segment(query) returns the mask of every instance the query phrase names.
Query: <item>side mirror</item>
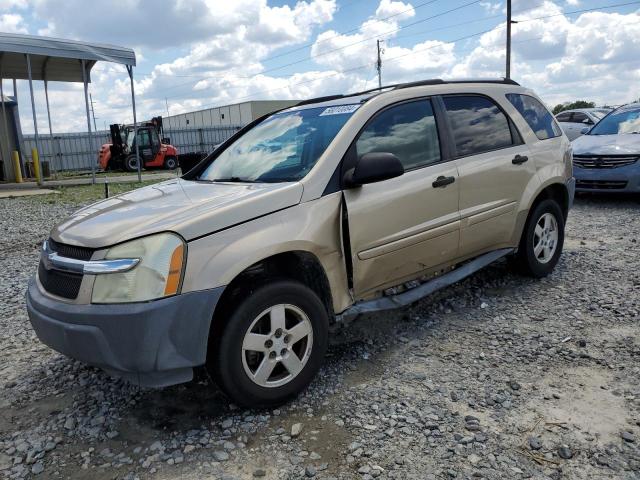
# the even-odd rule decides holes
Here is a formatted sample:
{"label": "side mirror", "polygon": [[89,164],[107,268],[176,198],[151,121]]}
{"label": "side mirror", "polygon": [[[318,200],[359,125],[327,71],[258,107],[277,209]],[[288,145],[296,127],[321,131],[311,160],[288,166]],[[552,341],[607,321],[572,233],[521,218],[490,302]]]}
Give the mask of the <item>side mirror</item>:
{"label": "side mirror", "polygon": [[582,128],[580,133],[583,135],[588,133],[590,131],[590,127],[585,127],[583,128]]}
{"label": "side mirror", "polygon": [[162,144],[166,144],[166,145],[170,144],[170,138],[166,137],[164,138],[162,138],[161,141]]}
{"label": "side mirror", "polygon": [[344,182],[347,187],[354,187],[377,182],[397,177],[403,175],[404,169],[399,159],[393,153],[379,152],[372,152],[360,156],[355,166],[344,174]]}

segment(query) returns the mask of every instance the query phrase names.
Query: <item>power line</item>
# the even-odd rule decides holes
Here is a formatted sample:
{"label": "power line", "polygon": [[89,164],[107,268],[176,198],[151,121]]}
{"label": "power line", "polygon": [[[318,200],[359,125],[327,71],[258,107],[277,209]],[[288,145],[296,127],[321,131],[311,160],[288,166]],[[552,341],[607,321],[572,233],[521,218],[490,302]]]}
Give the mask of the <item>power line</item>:
{"label": "power line", "polygon": [[[446,42],[443,42],[437,45],[432,45],[424,49],[414,50],[408,53],[385,59],[385,62],[394,61],[408,56],[413,55],[449,44],[479,36],[493,31],[497,28],[505,28],[506,24],[504,23],[490,29],[478,32]],[[326,76],[271,89],[253,93],[235,100],[237,101],[245,100],[258,95],[313,82],[368,67],[368,65],[362,65],[344,70],[333,72]],[[523,20],[519,20],[519,22],[531,21],[544,19],[562,15],[567,15],[614,8],[636,4],[640,4],[640,1],[633,1],[624,3],[578,10],[559,14],[547,15]],[[521,40],[512,43],[522,43],[544,37],[542,36],[529,39]],[[220,102],[214,102],[207,104],[201,104],[199,108],[215,105]]]}
{"label": "power line", "polygon": [[[321,40],[320,41],[308,43],[287,51],[262,59],[261,62],[266,62],[274,59],[283,57],[315,45],[327,42],[340,36],[355,32],[359,30],[362,26],[358,26],[351,29],[339,32],[332,36]],[[415,10],[415,9],[435,3],[441,0],[429,0],[427,1],[407,9],[379,19],[373,19],[379,22],[383,22],[387,20]],[[196,75],[167,75],[172,76],[193,77],[210,78],[218,78]],[[343,8],[348,7],[354,4],[359,3],[364,0],[356,0],[342,7]],[[138,72],[138,74],[145,75],[153,75],[154,72]],[[239,78],[250,78],[248,77],[236,77]],[[165,75],[161,74],[155,73],[157,75]]]}
{"label": "power line", "polygon": [[[632,5],[640,4],[640,1],[628,2],[610,5],[577,10],[520,20],[521,23],[537,20],[545,19],[558,16],[571,15],[593,11],[605,10]],[[238,101],[264,93],[268,93],[278,90],[304,84],[357,70],[360,70],[369,66],[368,64],[352,68],[331,73],[325,77],[317,78],[273,89],[256,92],[250,95],[235,100]],[[398,56],[387,59],[384,61],[391,61],[437,47],[480,35],[493,31],[496,28],[504,28],[506,24],[502,24],[487,30],[463,37],[457,39],[449,42],[444,42],[426,49],[422,49]],[[444,27],[432,30],[432,31],[445,29],[472,23],[468,21]],[[214,101],[213,103],[203,104],[198,107],[201,108],[220,103]],[[265,73],[265,71],[253,76],[245,77],[248,79],[256,78]],[[226,88],[226,91],[245,87],[245,85]],[[519,13],[537,8],[538,6],[528,8],[514,13]],[[292,75],[287,77],[291,79]]]}
{"label": "power line", "polygon": [[[346,49],[352,46],[364,43],[369,40],[374,39],[380,36],[388,35],[416,25],[445,15],[462,9],[481,2],[483,0],[472,0],[472,1],[445,11],[405,25],[374,36],[369,37],[314,55],[304,59],[299,60],[265,70],[255,75],[247,77],[234,77],[240,79],[251,79],[261,75],[286,68],[291,66],[310,61],[312,59],[317,58]],[[169,87],[163,91],[171,89],[179,88],[183,86],[195,84],[203,80],[207,80],[207,77],[201,77],[199,80],[186,82]],[[143,95],[149,95],[148,92]],[[318,43],[328,40],[326,39]],[[438,0],[432,0],[432,2]]]}

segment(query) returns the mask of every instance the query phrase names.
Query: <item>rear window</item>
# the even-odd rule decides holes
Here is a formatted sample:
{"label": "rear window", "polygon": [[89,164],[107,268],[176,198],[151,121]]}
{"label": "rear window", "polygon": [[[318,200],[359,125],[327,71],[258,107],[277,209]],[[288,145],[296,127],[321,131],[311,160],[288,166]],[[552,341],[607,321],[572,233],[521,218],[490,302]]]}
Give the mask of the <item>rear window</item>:
{"label": "rear window", "polygon": [[443,99],[453,132],[458,157],[478,154],[512,146],[513,142],[509,122],[506,116],[495,103],[486,97],[476,96],[445,96]]}
{"label": "rear window", "polygon": [[543,140],[560,136],[562,132],[560,128],[557,124],[552,115],[542,103],[532,96],[520,94],[506,94],[507,98],[519,112],[536,135],[538,139]]}

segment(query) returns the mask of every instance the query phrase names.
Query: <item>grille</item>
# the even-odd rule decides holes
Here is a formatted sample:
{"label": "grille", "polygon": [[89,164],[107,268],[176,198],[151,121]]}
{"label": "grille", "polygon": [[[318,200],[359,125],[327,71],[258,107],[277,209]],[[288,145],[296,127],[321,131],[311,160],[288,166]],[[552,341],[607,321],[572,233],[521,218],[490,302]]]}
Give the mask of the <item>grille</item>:
{"label": "grille", "polygon": [[[69,299],[73,299],[77,298],[84,275],[73,273],[60,271],[55,269],[47,270],[41,261],[38,270],[38,274],[41,285],[48,292],[54,295]],[[58,243],[51,239],[48,240],[50,250],[57,252],[60,256],[82,260],[89,260],[93,254],[93,249]]]}
{"label": "grille", "polygon": [[90,260],[93,254],[94,250],[89,248],[75,246],[71,245],[63,244],[56,242],[49,237],[48,242],[51,250],[57,252],[60,256],[82,260]]}
{"label": "grille", "polygon": [[588,180],[579,180],[575,183],[577,188],[586,189],[596,189],[611,190],[624,189],[627,185],[627,181],[610,181]]}
{"label": "grille", "polygon": [[574,165],[583,168],[593,169],[606,168],[615,168],[630,165],[636,162],[640,157],[636,155],[573,155],[573,161]]}
{"label": "grille", "polygon": [[69,299],[73,299],[77,298],[80,288],[83,276],[82,274],[76,274],[64,272],[56,270],[47,270],[44,266],[42,262],[40,262],[38,272],[40,283],[46,291],[54,295]]}

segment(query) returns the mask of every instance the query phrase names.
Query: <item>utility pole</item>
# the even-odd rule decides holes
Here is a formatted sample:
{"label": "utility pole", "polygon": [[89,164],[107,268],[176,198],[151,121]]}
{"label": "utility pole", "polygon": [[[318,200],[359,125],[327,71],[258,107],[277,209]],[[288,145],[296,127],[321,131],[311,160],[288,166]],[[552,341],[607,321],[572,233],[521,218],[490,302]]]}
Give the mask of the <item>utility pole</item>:
{"label": "utility pole", "polygon": [[506,61],[505,78],[510,80],[511,76],[511,27],[512,23],[518,23],[512,21],[511,0],[507,0],[507,10],[506,33]]}
{"label": "utility pole", "polygon": [[165,99],[165,103],[167,115],[168,118],[170,116],[169,112],[168,101],[166,96]]}
{"label": "utility pole", "polygon": [[94,127],[94,131],[97,131],[96,120],[94,109],[94,102],[93,102],[91,93],[89,94],[90,100],[91,110],[93,119]]}
{"label": "utility pole", "polygon": [[377,40],[377,61],[376,66],[378,78],[378,82],[379,88],[380,90],[382,87],[381,71],[382,67],[381,52],[382,54],[381,45],[381,40]]}

